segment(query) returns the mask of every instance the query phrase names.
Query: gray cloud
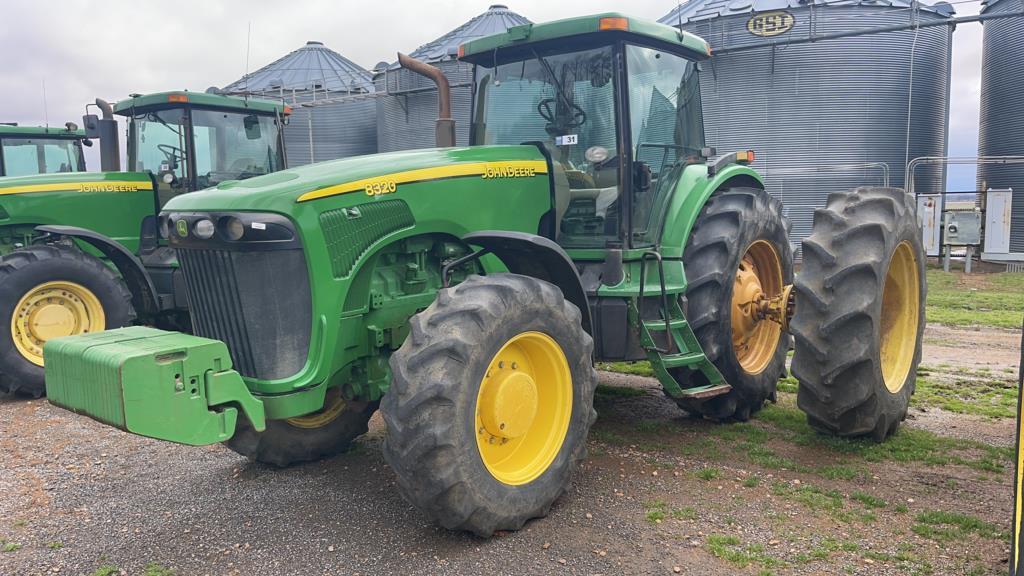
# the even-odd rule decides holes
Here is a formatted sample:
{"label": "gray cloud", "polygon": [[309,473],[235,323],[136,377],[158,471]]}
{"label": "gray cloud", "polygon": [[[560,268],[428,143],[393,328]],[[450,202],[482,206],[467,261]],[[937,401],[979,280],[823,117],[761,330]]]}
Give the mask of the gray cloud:
{"label": "gray cloud", "polygon": [[[0,83],[6,96],[0,115],[0,120],[41,125],[45,119],[41,85],[45,80],[50,125],[62,125],[66,120],[79,121],[86,103],[99,96],[114,101],[134,92],[142,93],[175,89],[205,90],[209,85],[223,86],[241,77],[246,71],[247,33],[251,23],[252,39],[248,52],[249,70],[254,70],[303,45],[308,40],[318,40],[368,69],[380,61],[394,61],[396,50],[409,51],[437,37],[486,9],[489,3],[460,0],[366,2],[318,0],[293,0],[287,3],[268,0],[236,0],[221,2],[182,0],[171,4],[140,0],[38,2],[30,0],[6,0],[0,25]],[[954,61],[950,133],[950,154],[975,155],[977,147],[978,100],[981,56],[981,25],[963,25],[954,35]],[[641,17],[656,18],[668,12],[675,3],[651,0],[634,0],[627,5],[619,0],[507,0],[511,8],[533,20],[540,21],[611,10],[623,10]],[[950,189],[973,189],[973,167],[950,170]],[[977,13],[979,2],[956,5],[960,14]]]}

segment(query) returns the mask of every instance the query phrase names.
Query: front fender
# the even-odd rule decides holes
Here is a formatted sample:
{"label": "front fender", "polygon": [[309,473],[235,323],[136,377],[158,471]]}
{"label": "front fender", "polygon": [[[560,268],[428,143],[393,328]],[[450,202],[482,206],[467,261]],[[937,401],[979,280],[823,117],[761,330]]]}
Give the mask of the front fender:
{"label": "front fender", "polygon": [[680,178],[666,213],[666,219],[661,238],[662,256],[666,258],[682,258],[686,243],[701,210],[714,192],[721,188],[734,185],[743,186],[764,187],[763,179],[756,171],[746,166],[733,164],[721,169],[715,176],[710,176],[706,165],[692,166],[686,169]]}
{"label": "front fender", "polygon": [[468,244],[482,247],[500,260],[510,272],[547,281],[557,286],[562,290],[564,297],[578,307],[582,315],[582,325],[587,334],[592,334],[591,316],[587,298],[577,270],[572,260],[559,245],[547,238],[527,233],[508,231],[480,231],[463,236],[462,240]]}

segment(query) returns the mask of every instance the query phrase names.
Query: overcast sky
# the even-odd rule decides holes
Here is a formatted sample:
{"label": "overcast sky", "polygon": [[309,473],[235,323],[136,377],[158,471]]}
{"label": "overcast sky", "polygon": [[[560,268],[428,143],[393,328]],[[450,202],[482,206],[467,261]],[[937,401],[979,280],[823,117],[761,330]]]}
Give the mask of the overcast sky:
{"label": "overcast sky", "polygon": [[[318,40],[369,70],[379,61],[394,61],[396,50],[409,51],[434,39],[487,9],[489,2],[464,0],[386,0],[377,2],[342,0],[237,0],[228,2],[184,0],[169,3],[134,0],[40,2],[36,0],[4,0],[0,6],[0,85],[3,97],[0,121],[15,121],[25,125],[49,123],[58,126],[69,120],[80,123],[85,104],[99,97],[114,101],[134,92],[143,93],[177,89],[201,91],[210,86],[223,86],[245,75],[248,26],[253,27],[247,67],[253,71],[312,40]],[[981,54],[981,24],[963,25],[955,32],[949,154],[976,155]],[[508,0],[509,8],[537,22],[612,9],[655,20],[671,10],[677,3],[663,0]],[[974,167],[950,168],[949,190],[974,190]],[[977,13],[979,1],[956,5],[959,14]],[[46,87],[46,107],[43,100],[43,83]]]}

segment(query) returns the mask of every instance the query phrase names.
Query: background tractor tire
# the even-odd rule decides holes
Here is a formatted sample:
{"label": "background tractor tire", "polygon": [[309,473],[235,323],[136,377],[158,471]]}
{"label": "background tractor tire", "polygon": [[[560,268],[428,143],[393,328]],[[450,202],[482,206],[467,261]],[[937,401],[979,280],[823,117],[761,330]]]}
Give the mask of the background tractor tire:
{"label": "background tractor tire", "polygon": [[[733,297],[741,262],[751,247],[767,248],[776,254],[771,292],[779,292],[793,281],[793,259],[788,237],[789,224],[783,216],[781,203],[760,188],[736,187],[716,191],[704,206],[689,237],[684,253],[684,262],[687,279],[687,318],[706,356],[716,366],[732,389],[729,393],[703,401],[678,398],[677,403],[686,411],[722,421],[735,420],[744,421],[762,408],[766,399],[774,400],[779,376],[784,373],[789,337],[778,324],[773,324],[771,336],[760,344],[763,351],[751,366],[745,357],[741,360],[733,340]],[[702,386],[707,381],[701,373],[682,368],[671,371],[676,380]]]}
{"label": "background tractor tire", "polygon": [[870,435],[879,443],[895,431],[907,413],[909,400],[914,391],[925,323],[924,308],[926,295],[925,260],[913,197],[896,188],[861,188],[851,192],[830,194],[826,208],[815,211],[813,234],[803,241],[803,266],[796,283],[796,310],[791,326],[796,343],[791,372],[799,380],[798,405],[807,415],[809,424],[820,432],[842,436]]}
{"label": "background tractor tire", "polygon": [[49,245],[35,245],[13,251],[0,259],[0,319],[7,334],[0,341],[0,392],[24,394],[37,398],[45,393],[44,374],[39,343],[53,337],[122,327],[131,323],[135,317],[129,289],[113,270],[97,258],[74,248]]}
{"label": "background tractor tire", "polygon": [[[556,286],[533,278],[510,274],[495,274],[484,277],[474,275],[455,287],[441,290],[431,306],[411,319],[411,334],[391,359],[392,383],[380,406],[388,430],[382,454],[396,473],[400,493],[428,518],[449,529],[466,530],[486,538],[498,530],[517,530],[532,518],[544,516],[569,483],[572,472],[586,454],[586,436],[596,416],[592,401],[598,379],[592,363],[593,339],[582,329],[580,312]],[[520,450],[539,439],[543,449],[497,455],[493,452],[507,449],[494,424],[483,424],[492,405],[487,394],[495,383],[511,383],[509,370],[520,370],[537,377],[534,398],[524,402],[518,394],[509,405],[515,410],[536,400],[537,417],[529,420],[525,434],[507,440],[509,450]],[[501,359],[525,337],[541,342],[520,365]],[[553,359],[561,369],[545,371],[543,358]],[[530,464],[518,468],[516,453]]]}
{"label": "background tractor tire", "polygon": [[349,450],[354,440],[368,431],[368,422],[378,406],[378,402],[356,402],[346,401],[340,397],[340,391],[335,387],[328,391],[324,409],[306,417],[282,420],[267,420],[265,432],[257,432],[246,418],[240,416],[234,436],[224,443],[232,450],[254,461],[282,468],[331,457]]}

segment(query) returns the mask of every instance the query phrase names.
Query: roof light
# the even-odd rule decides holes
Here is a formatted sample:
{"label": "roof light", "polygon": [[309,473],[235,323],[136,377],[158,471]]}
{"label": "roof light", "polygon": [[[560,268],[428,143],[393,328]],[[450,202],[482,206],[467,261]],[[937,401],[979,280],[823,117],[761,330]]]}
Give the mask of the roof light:
{"label": "roof light", "polygon": [[622,17],[604,17],[599,20],[599,30],[604,31],[616,30],[617,31],[629,31],[629,23],[628,18]]}
{"label": "roof light", "polygon": [[460,45],[458,48],[457,54],[457,58],[460,59],[464,57],[465,55],[465,45]]}
{"label": "roof light", "polygon": [[169,94],[167,98],[167,102],[178,103],[188,103],[188,96],[185,94]]}
{"label": "roof light", "polygon": [[756,153],[752,150],[745,151],[741,151],[736,153],[737,162],[743,164],[749,164],[754,163],[756,159]]}
{"label": "roof light", "polygon": [[292,114],[292,107],[288,105],[285,105],[283,111],[283,115],[288,115]]}

